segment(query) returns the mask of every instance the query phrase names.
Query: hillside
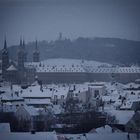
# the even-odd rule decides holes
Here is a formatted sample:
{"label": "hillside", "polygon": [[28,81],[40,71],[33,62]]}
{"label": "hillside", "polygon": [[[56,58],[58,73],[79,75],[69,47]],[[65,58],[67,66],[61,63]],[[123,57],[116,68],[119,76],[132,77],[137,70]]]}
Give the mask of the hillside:
{"label": "hillside", "polygon": [[[68,39],[58,40],[49,42],[45,41],[42,41],[38,42],[38,44],[40,52],[41,60],[47,59],[50,58],[65,58],[82,59],[93,60],[115,64],[123,64],[127,65],[136,64],[140,64],[140,42],[122,39],[112,38],[93,38],[95,39],[88,38],[84,38],[80,37],[75,40],[72,41]],[[35,42],[31,42],[27,44],[26,43],[26,48],[28,55],[28,61],[32,61],[32,53],[34,49],[35,45]],[[10,58],[14,59],[15,61],[17,58],[17,50],[18,46],[13,46],[9,47]]]}

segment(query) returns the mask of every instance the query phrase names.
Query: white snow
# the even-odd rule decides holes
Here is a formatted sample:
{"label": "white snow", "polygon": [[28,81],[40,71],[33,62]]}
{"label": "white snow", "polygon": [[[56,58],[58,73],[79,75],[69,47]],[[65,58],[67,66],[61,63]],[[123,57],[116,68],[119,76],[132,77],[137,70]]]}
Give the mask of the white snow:
{"label": "white snow", "polygon": [[29,133],[31,132],[26,132],[24,133],[0,133],[0,138],[3,140],[57,140],[57,137],[55,132],[37,132],[34,134]]}
{"label": "white snow", "polygon": [[120,124],[124,125],[131,119],[135,112],[131,110],[108,110],[108,112],[106,112],[112,116],[115,116],[118,124]]}
{"label": "white snow", "polygon": [[7,70],[8,71],[17,71],[17,69],[12,65],[8,67]]}
{"label": "white snow", "polygon": [[0,123],[0,133],[6,133],[7,135],[7,132],[10,132],[10,124],[8,123]]}
{"label": "white snow", "polygon": [[108,125],[104,125],[106,126],[100,127],[94,130],[99,134],[108,134],[112,133],[112,131],[116,132],[120,132],[121,131],[113,130],[113,128]]}
{"label": "white snow", "polygon": [[[112,133],[108,134],[108,133],[103,134],[93,133],[94,134],[90,133],[86,133],[88,134],[69,134],[61,135],[61,137],[67,138],[71,140],[128,140],[128,133]],[[136,134],[129,134],[130,140],[140,140],[140,138],[137,138]]]}

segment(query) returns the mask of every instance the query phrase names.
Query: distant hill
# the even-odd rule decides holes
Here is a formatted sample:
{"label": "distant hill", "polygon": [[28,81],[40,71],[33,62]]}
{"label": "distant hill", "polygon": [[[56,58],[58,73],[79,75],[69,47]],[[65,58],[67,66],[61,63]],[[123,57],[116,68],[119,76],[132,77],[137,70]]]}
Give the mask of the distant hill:
{"label": "distant hill", "polygon": [[[73,41],[72,41],[68,39],[52,41],[51,42],[43,41],[38,42],[38,46],[40,51],[41,60],[51,58],[67,58],[82,59],[93,60],[115,64],[123,64],[127,65],[136,64],[140,65],[140,42],[138,41],[134,41],[122,39],[112,38],[95,38],[93,39],[80,37]],[[26,43],[26,48],[28,55],[28,61],[32,61],[32,53],[34,49],[35,45],[35,42],[31,42],[27,44]],[[10,47],[9,48],[10,58],[16,60],[17,58],[17,50],[18,46],[12,46]]]}

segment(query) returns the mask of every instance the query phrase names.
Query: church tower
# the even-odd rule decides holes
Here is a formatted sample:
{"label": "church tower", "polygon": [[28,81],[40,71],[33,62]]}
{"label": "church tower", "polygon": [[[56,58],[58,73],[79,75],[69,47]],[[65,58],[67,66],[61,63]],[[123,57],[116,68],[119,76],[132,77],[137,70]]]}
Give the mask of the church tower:
{"label": "church tower", "polygon": [[39,62],[40,60],[40,54],[38,48],[37,40],[36,39],[35,45],[35,49],[33,53],[33,62]]}
{"label": "church tower", "polygon": [[27,62],[27,53],[25,47],[25,41],[23,39],[23,44],[21,45],[23,45],[24,57],[24,62]]}
{"label": "church tower", "polygon": [[3,78],[6,78],[6,69],[8,68],[9,64],[9,53],[8,52],[6,39],[5,37],[4,44],[4,48],[2,50],[2,74]]}
{"label": "church tower", "polygon": [[25,72],[24,64],[25,60],[25,53],[23,43],[23,42],[20,38],[20,43],[18,51],[18,55],[17,53],[18,57],[18,78],[20,83],[22,84],[24,82]]}
{"label": "church tower", "polygon": [[21,39],[20,38],[20,43],[18,51],[18,71],[24,71],[24,64],[25,60],[24,51],[23,43]]}

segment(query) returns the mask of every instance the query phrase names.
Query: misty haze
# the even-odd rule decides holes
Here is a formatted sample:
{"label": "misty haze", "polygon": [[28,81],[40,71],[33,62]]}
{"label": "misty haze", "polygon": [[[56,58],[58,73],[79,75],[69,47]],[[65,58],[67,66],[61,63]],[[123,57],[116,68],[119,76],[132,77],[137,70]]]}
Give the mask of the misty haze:
{"label": "misty haze", "polygon": [[105,140],[140,140],[140,27],[140,4],[139,0],[0,0],[0,139],[5,140],[23,140],[27,139],[34,140]]}

